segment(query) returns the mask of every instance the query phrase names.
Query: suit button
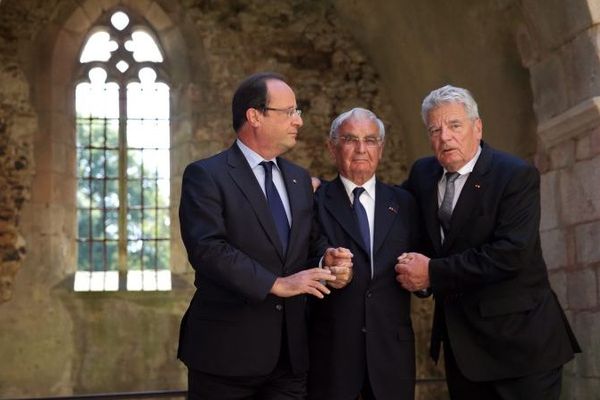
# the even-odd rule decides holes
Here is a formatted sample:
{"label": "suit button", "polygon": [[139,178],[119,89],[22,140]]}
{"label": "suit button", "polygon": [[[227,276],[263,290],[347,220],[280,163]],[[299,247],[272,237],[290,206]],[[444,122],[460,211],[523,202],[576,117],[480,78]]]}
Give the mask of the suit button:
{"label": "suit button", "polygon": [[372,291],[367,291],[366,296],[367,298],[371,298],[373,295]]}
{"label": "suit button", "polygon": [[282,311],[283,309],[283,305],[279,304],[278,303],[275,307],[277,311]]}
{"label": "suit button", "polygon": [[363,326],[361,329],[361,330],[363,333],[367,333],[367,328]]}

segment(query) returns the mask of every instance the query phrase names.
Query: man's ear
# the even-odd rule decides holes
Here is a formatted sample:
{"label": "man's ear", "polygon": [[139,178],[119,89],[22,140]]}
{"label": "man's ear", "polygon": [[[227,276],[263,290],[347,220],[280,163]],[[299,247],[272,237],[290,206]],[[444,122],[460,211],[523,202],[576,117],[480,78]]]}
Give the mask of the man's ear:
{"label": "man's ear", "polygon": [[262,120],[262,114],[258,109],[252,108],[248,108],[246,111],[246,118],[248,122],[252,127],[256,127],[259,126]]}

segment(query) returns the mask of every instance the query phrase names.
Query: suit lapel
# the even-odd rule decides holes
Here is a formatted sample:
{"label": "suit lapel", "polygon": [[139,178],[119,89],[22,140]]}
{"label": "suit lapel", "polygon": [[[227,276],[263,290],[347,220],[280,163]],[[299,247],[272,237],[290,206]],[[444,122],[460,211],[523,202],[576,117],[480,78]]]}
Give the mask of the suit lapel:
{"label": "suit lapel", "polygon": [[478,205],[480,204],[484,193],[491,184],[485,176],[489,169],[491,162],[492,155],[487,146],[482,143],[482,151],[473,169],[465,183],[452,213],[450,230],[442,245],[445,252],[452,244],[456,238],[457,234],[463,229],[471,214],[479,209]]}
{"label": "suit lapel", "polygon": [[382,245],[397,217],[399,205],[395,199],[393,191],[376,180],[375,210],[374,217],[374,232],[373,255],[374,259],[378,251]]}
{"label": "suit lapel", "polygon": [[342,228],[359,246],[367,254],[369,254],[369,250],[365,248],[364,241],[363,241],[353,209],[343,184],[339,176],[333,181],[326,186],[326,194],[327,200],[325,203],[325,207]]}
{"label": "suit lapel", "polygon": [[290,238],[288,244],[287,254],[292,254],[296,244],[306,245],[298,240],[300,219],[298,212],[304,205],[302,204],[306,196],[303,188],[301,184],[301,177],[297,169],[293,169],[289,163],[285,159],[278,158],[277,161],[282,174],[288,197],[290,209],[292,224],[291,223]]}
{"label": "suit lapel", "polygon": [[444,169],[438,164],[436,164],[425,178],[423,182],[422,195],[423,206],[424,210],[423,215],[426,228],[436,253],[438,254],[442,251],[441,240],[440,225],[437,217],[438,207],[438,184]]}
{"label": "suit lapel", "polygon": [[239,147],[235,143],[228,151],[227,157],[229,168],[229,173],[233,180],[240,189],[254,210],[260,223],[282,260],[284,260],[285,256],[283,250],[274,222],[267,204],[265,196],[256,178]]}

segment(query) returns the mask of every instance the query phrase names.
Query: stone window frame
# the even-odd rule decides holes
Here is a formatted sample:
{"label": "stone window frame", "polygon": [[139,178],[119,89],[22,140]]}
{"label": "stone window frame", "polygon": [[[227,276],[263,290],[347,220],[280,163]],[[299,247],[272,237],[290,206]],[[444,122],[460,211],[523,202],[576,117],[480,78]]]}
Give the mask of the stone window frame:
{"label": "stone window frame", "polygon": [[[153,262],[142,255],[146,246],[154,247],[155,252],[164,246],[159,243],[165,243],[169,247],[170,235],[163,237],[140,237],[137,241],[141,242],[141,251],[139,256],[133,256],[128,249],[132,240],[127,222],[131,214],[136,212],[137,207],[132,207],[128,200],[128,187],[136,184],[128,179],[128,152],[136,150],[126,141],[131,118],[128,114],[129,83],[141,82],[139,72],[147,68],[155,72],[155,82],[165,84],[170,89],[170,80],[168,74],[169,61],[164,58],[164,50],[153,29],[143,18],[123,6],[119,5],[104,12],[89,31],[87,39],[82,44],[75,87],[90,82],[90,71],[99,67],[107,73],[107,81],[117,85],[119,89],[116,105],[118,109],[118,142],[110,146],[106,144],[97,149],[77,147],[92,158],[92,152],[100,151],[105,154],[117,150],[119,165],[117,171],[118,178],[116,182],[119,205],[116,209],[118,225],[117,240],[107,239],[105,231],[103,238],[91,237],[92,227],[88,227],[87,235],[82,236],[80,231],[77,236],[79,257],[78,265],[83,252],[92,260],[92,249],[99,245],[102,249],[104,261],[101,271],[96,270],[90,261],[89,270],[79,265],[75,277],[74,290],[79,291],[152,290],[171,290],[171,281],[170,268],[165,271],[157,263],[156,254]],[[137,61],[134,57],[134,53],[126,49],[126,42],[133,40],[134,32],[142,32],[149,36],[157,47],[161,60],[149,61]],[[84,51],[90,43],[90,38],[100,31],[109,34],[109,42],[116,43],[117,48],[111,52],[107,61],[97,60],[80,61]],[[91,216],[94,210],[99,211],[104,215],[111,210],[103,201],[100,209],[95,208],[91,202],[84,206],[78,203],[78,224],[80,221],[79,212],[87,212]],[[142,228],[144,224],[143,216],[148,212],[155,215],[163,208],[155,204],[153,207],[145,206],[143,201],[139,204]],[[127,23],[122,27],[115,26],[112,19],[118,12],[127,16]],[[91,191],[94,182],[103,185],[105,190],[108,177],[96,178],[89,175],[87,179]],[[117,251],[116,265],[112,265],[106,258],[110,247]],[[144,191],[142,180],[153,179],[158,189],[158,177],[151,179],[142,168],[139,187]],[[88,124],[104,123],[106,132],[106,125],[109,121],[90,116]],[[137,261],[141,270],[131,269]],[[126,68],[120,70],[119,63],[125,63]],[[76,117],[78,129],[81,117]],[[152,121],[142,118],[141,123]],[[104,160],[104,169],[108,165]],[[78,176],[78,182],[83,178]]]}
{"label": "stone window frame", "polygon": [[[80,51],[92,28],[106,11],[124,5],[123,1],[113,0],[102,1],[88,0],[73,5],[72,11],[48,25],[36,41],[36,56],[48,60],[48,63],[35,63],[32,67],[32,100],[38,116],[38,127],[34,139],[34,160],[36,168],[28,211],[37,216],[30,227],[34,233],[29,244],[53,250],[44,256],[46,262],[57,267],[49,274],[55,278],[69,282],[64,285],[73,288],[73,281],[77,266],[77,228],[76,205],[77,181],[76,172],[75,101],[75,87]],[[155,31],[157,40],[161,43],[165,59],[177,61],[169,65],[171,84],[170,100],[172,125],[171,130],[170,212],[171,220],[171,273],[178,275],[186,273],[188,266],[180,237],[177,216],[177,208],[182,170],[181,160],[190,160],[189,150],[190,132],[194,115],[191,111],[193,101],[189,95],[191,74],[190,55],[196,48],[185,41],[184,31],[191,29],[185,15],[163,8],[158,1],[139,0],[125,3],[126,8],[130,13],[140,15]],[[174,283],[174,288],[183,287]]]}

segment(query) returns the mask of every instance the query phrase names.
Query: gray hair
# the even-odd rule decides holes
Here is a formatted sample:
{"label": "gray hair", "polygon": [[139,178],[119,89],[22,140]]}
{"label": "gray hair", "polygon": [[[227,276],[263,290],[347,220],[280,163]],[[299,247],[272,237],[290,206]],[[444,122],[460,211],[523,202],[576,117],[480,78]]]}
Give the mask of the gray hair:
{"label": "gray hair", "polygon": [[333,120],[330,130],[329,134],[329,138],[333,139],[337,138],[338,131],[341,126],[348,120],[352,118],[362,118],[369,119],[373,121],[377,124],[379,133],[379,137],[383,140],[385,136],[385,128],[383,122],[370,110],[358,107],[352,109],[341,114]]}
{"label": "gray hair", "polygon": [[430,92],[423,101],[421,109],[421,115],[424,123],[427,124],[427,118],[430,111],[435,108],[443,104],[450,103],[462,103],[469,118],[473,120],[479,118],[478,110],[478,106],[470,92],[466,89],[447,85]]}

